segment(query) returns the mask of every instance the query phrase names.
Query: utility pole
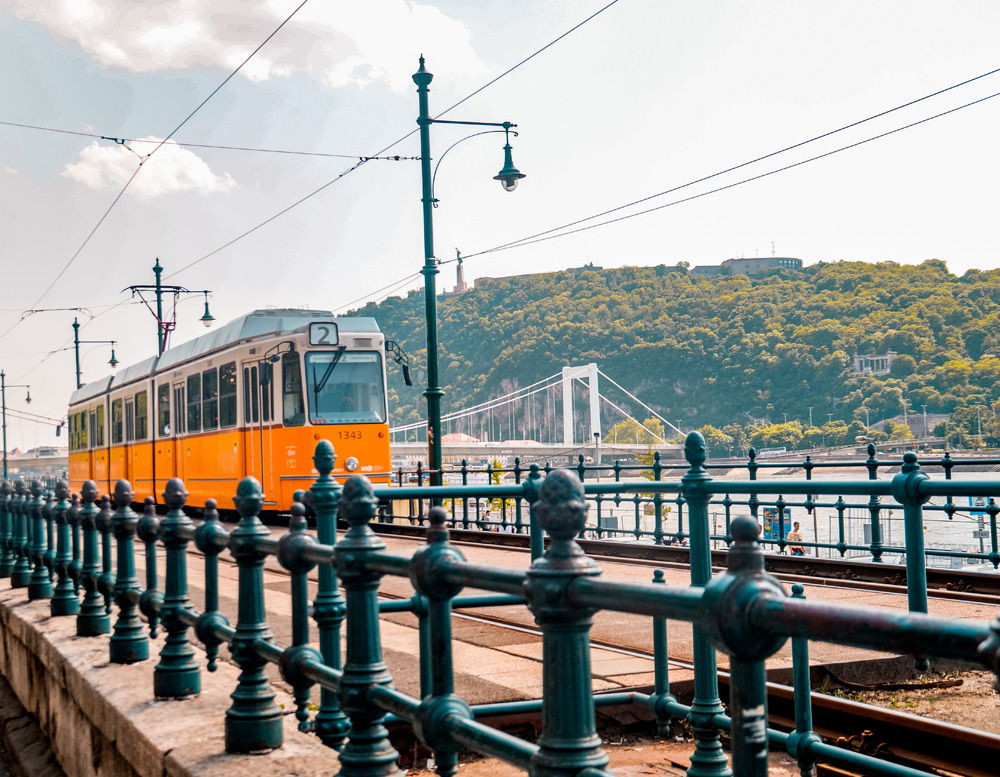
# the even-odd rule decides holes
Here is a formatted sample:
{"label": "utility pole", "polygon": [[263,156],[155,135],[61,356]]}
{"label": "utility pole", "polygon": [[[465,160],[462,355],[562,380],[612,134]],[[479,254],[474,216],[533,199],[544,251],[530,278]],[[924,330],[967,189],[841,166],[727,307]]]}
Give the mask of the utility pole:
{"label": "utility pole", "polygon": [[808,406],[809,416],[809,426],[813,428],[813,418],[812,414],[813,408],[811,405],[809,408]]}
{"label": "utility pole", "polygon": [[[157,325],[158,354],[162,355],[166,348],[170,332],[176,328],[176,308],[178,299],[181,295],[194,294],[204,294],[204,313],[200,320],[205,327],[210,327],[215,320],[209,311],[208,296],[211,290],[191,290],[181,286],[171,285],[163,285],[161,279],[163,269],[157,257],[153,270],[155,278],[155,283],[151,285],[135,285],[127,287],[122,291],[131,291],[133,297],[138,294],[141,300],[155,317]],[[162,300],[164,293],[173,294],[173,310],[169,320],[164,319]],[[143,292],[152,292],[155,299],[155,309],[143,295]]]}

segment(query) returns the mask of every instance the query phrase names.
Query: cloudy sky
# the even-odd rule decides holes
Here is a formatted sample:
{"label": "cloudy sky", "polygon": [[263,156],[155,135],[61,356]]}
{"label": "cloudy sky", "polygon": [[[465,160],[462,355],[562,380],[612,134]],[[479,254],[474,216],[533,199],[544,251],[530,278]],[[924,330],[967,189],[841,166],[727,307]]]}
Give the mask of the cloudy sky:
{"label": "cloudy sky", "polygon": [[[212,313],[222,322],[259,307],[310,307],[345,312],[370,299],[418,287],[423,252],[416,114],[414,73],[422,53],[432,74],[431,111],[435,116],[477,91],[443,119],[517,123],[513,161],[528,176],[512,194],[492,180],[502,165],[503,135],[476,136],[448,153],[436,181],[435,237],[437,258],[451,261],[461,249],[468,279],[583,265],[715,264],[733,256],[796,256],[809,263],[844,259],[912,263],[939,257],[955,272],[997,266],[997,143],[1000,83],[1000,4],[990,2],[761,0],[757,2],[630,0],[544,0],[412,2],[408,0],[311,0],[179,129],[181,124],[296,8],[302,0],[146,0],[0,0],[0,238],[5,282],[0,287],[0,363],[9,385],[30,384],[34,403],[26,407],[21,388],[8,390],[8,448],[55,443],[53,428],[12,417],[21,410],[62,419],[75,377],[71,323],[79,315],[84,340],[116,340],[116,356],[127,365],[155,352],[155,321],[121,289],[153,281],[151,268],[158,257],[169,283],[212,291]],[[201,299],[181,303],[173,344],[200,334]],[[83,381],[106,375],[107,345],[83,345]],[[431,132],[434,159],[474,130],[438,124]],[[484,253],[613,210],[569,229],[585,231]],[[782,153],[772,154],[946,89],[944,93]],[[454,263],[442,266],[441,286],[454,286]],[[483,90],[476,91],[550,43],[549,47]],[[24,317],[26,309],[78,308],[85,312],[43,312]],[[402,157],[357,164],[371,155]]]}

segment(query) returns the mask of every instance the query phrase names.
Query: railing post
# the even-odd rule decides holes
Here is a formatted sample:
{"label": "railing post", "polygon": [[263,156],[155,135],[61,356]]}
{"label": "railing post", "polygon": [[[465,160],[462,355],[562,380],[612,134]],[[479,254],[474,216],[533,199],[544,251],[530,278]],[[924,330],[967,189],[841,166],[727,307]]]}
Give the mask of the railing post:
{"label": "railing post", "polygon": [[80,603],[75,591],[69,568],[72,558],[70,543],[70,529],[67,519],[70,508],[68,483],[61,481],[56,486],[57,502],[53,510],[53,514],[57,533],[56,553],[54,566],[57,576],[57,581],[50,604],[50,612],[52,616],[74,615],[79,612]]}
{"label": "railing post", "polygon": [[[458,757],[462,745],[453,739],[443,722],[449,717],[456,716],[471,720],[473,716],[471,708],[464,700],[454,694],[454,683],[452,653],[452,600],[461,591],[461,587],[445,583],[440,577],[440,568],[450,562],[461,562],[465,560],[461,553],[450,544],[446,512],[439,507],[432,507],[428,514],[427,544],[417,550],[413,557],[410,576],[412,584],[425,605],[427,626],[427,652],[428,680],[416,725],[417,733],[423,743],[434,749],[437,777],[452,777],[457,773]],[[422,643],[420,657],[422,668],[426,660]]]}
{"label": "railing post", "polygon": [[[197,529],[195,535],[195,544],[205,557],[205,609],[198,618],[195,628],[196,634],[205,647],[207,660],[207,668],[210,673],[216,671],[219,648],[221,641],[215,631],[216,626],[227,627],[229,623],[219,610],[218,557],[228,544],[229,532],[221,525],[216,500],[211,498],[206,500],[202,523]],[[217,542],[224,538],[225,543]],[[152,583],[155,587],[155,576]]]}
{"label": "railing post", "polygon": [[68,573],[73,583],[75,596],[79,596],[82,577],[82,547],[80,523],[80,515],[82,507],[79,495],[73,494],[71,498],[71,504],[67,514],[67,522],[71,529],[72,559],[68,567]]}
{"label": "railing post", "polygon": [[[340,589],[335,568],[324,563],[317,568],[318,586],[313,606],[313,616],[318,628],[321,654],[326,665],[337,670],[342,669],[341,640],[341,629],[345,616],[345,601]],[[337,459],[332,444],[324,440],[318,443],[313,459],[318,476],[311,488],[313,507],[316,514],[317,538],[321,545],[336,546],[336,518],[342,490],[331,474]],[[322,687],[320,694],[320,706],[315,718],[316,733],[327,747],[339,749],[346,737],[351,724],[340,706],[336,692]]]}
{"label": "railing post", "polygon": [[[790,735],[786,746],[789,754],[797,760],[802,777],[812,777],[815,773],[816,758],[811,755],[810,747],[823,741],[812,729],[811,685],[808,644],[808,639],[803,637],[792,637],[795,731]],[[792,589],[792,599],[804,599],[804,587],[799,584],[793,584]]]}
{"label": "railing post", "polygon": [[11,548],[12,532],[11,514],[8,510],[14,490],[9,482],[5,480],[0,487],[0,578],[10,578],[15,558]]}
{"label": "railing post", "polygon": [[602,769],[609,761],[597,734],[591,672],[589,636],[595,610],[576,605],[571,594],[573,583],[581,577],[594,577],[601,573],[600,567],[581,550],[574,539],[584,527],[587,514],[583,485],[571,472],[559,470],[548,476],[539,490],[539,499],[535,505],[535,515],[551,539],[550,547],[542,557],[533,561],[526,574],[525,590],[528,606],[541,630],[543,643],[542,730],[538,740],[538,751],[531,758],[529,772],[533,777],[571,777],[588,768]]}
{"label": "railing post", "polygon": [[282,676],[293,688],[296,705],[296,717],[300,731],[312,731],[315,727],[309,719],[309,707],[310,691],[313,682],[303,676],[300,670],[301,663],[308,658],[322,664],[322,655],[309,645],[308,573],[316,565],[304,558],[304,550],[317,542],[308,531],[304,504],[295,501],[291,506],[291,515],[288,532],[279,541],[277,557],[282,566],[290,572],[291,578],[292,612],[292,645],[283,652],[279,666]]}
{"label": "railing post", "polygon": [[[523,521],[522,512],[522,505],[520,499],[515,499],[514,533],[521,534]],[[521,485],[521,475],[522,471],[520,465],[520,458],[515,456],[513,472],[515,485]]]}
{"label": "railing post", "polygon": [[383,724],[385,712],[367,700],[367,692],[376,685],[391,686],[392,678],[383,659],[380,633],[378,595],[380,573],[367,568],[367,557],[384,549],[386,544],[369,528],[377,506],[370,481],[360,476],[352,476],[344,486],[340,513],[350,527],[335,548],[335,564],[346,591],[347,618],[346,657],[339,692],[342,707],[350,719],[350,731],[339,757],[341,766],[340,777],[388,777],[399,772],[396,762],[398,755],[389,740],[388,733]]}
{"label": "railing post", "polygon": [[904,463],[899,472],[890,483],[893,496],[904,508],[905,556],[907,575],[907,594],[910,612],[927,613],[927,590],[925,549],[923,529],[923,505],[928,499],[920,495],[920,483],[928,479],[927,473],[922,472],[918,463],[916,454],[911,451],[904,454]]}
{"label": "railing post", "polygon": [[[883,563],[882,558],[883,549],[880,519],[880,505],[879,498],[873,493],[869,500],[868,507],[871,520],[871,542],[870,546],[873,563]],[[869,455],[866,461],[866,467],[868,471],[868,478],[872,481],[877,480],[877,472],[879,464],[876,457],[876,446],[870,442],[867,449]]]}
{"label": "railing post", "polygon": [[[469,527],[468,496],[463,496],[462,501],[463,508],[462,523],[462,528],[467,530]],[[466,459],[462,459],[461,466],[462,486],[468,486],[468,467]]]}
{"label": "railing post", "polygon": [[50,583],[54,586],[56,579],[55,562],[56,544],[54,528],[54,510],[56,502],[55,491],[51,489],[46,493],[45,503],[42,509],[42,515],[45,522],[46,538],[46,548],[43,554],[43,563],[49,576]]}
{"label": "railing post", "polygon": [[28,539],[27,532],[26,504],[28,491],[24,482],[20,479],[15,482],[15,491],[16,495],[12,501],[12,533],[11,546],[15,558],[11,574],[11,588],[23,588],[29,585],[31,570],[27,550]]}
{"label": "railing post", "polygon": [[257,640],[272,640],[266,620],[263,579],[263,563],[268,555],[257,547],[256,540],[266,538],[271,533],[259,520],[258,515],[263,505],[263,490],[256,478],[246,477],[239,484],[234,502],[241,519],[230,535],[229,548],[239,568],[238,620],[230,646],[233,659],[241,669],[238,686],[231,696],[233,703],[226,712],[225,739],[226,752],[245,753],[277,748],[283,744],[282,711],[275,702],[275,696],[265,671],[267,661],[254,649]]}
{"label": "railing post", "polygon": [[127,664],[145,660],[149,657],[149,645],[139,613],[138,606],[141,593],[136,575],[134,556],[134,544],[139,516],[130,508],[135,493],[127,480],[120,480],[116,483],[114,496],[117,509],[112,518],[112,528],[117,544],[117,573],[112,594],[119,611],[110,640],[109,651],[110,663]]}
{"label": "railing post", "polygon": [[166,551],[166,576],[160,616],[166,635],[159,662],[154,670],[154,697],[159,698],[185,698],[199,693],[201,689],[200,672],[188,634],[188,625],[179,615],[189,607],[186,561],[188,540],[179,533],[179,529],[191,529],[193,524],[183,510],[188,494],[183,481],[173,477],[167,483],[162,497],[168,512],[160,522],[159,533]]}
{"label": "railing post", "polygon": [[[714,645],[730,656],[730,704],[733,771],[741,777],[766,777],[768,770],[767,696],[764,660],[779,650],[786,641],[784,636],[774,636],[759,630],[751,617],[756,605],[762,605],[767,599],[783,599],[785,595],[779,583],[765,574],[763,550],[757,541],[757,522],[749,517],[737,517],[732,524],[734,544],[729,553],[728,572],[713,579],[704,587],[702,622]],[[696,653],[696,674],[698,658]]]}
{"label": "railing post", "polygon": [[101,508],[96,519],[96,526],[100,535],[101,545],[102,573],[98,579],[98,589],[104,598],[105,606],[105,612],[110,616],[116,577],[112,571],[112,527],[113,513],[110,496],[105,494],[101,498]]}
{"label": "railing post", "polygon": [[[663,522],[662,505],[663,499],[661,494],[657,491],[653,496],[654,518],[654,544],[659,545],[663,545]],[[654,451],[654,459],[652,467],[653,479],[656,483],[662,480],[662,467],[659,451]]]}
{"label": "railing post", "polygon": [[[725,711],[719,696],[715,651],[704,631],[695,625],[693,631],[694,677],[694,697],[688,719],[697,742],[688,771],[689,777],[729,777],[732,773],[721,745],[718,728],[712,723],[715,716]],[[708,507],[711,479],[703,465],[706,457],[704,437],[695,430],[686,437],[684,453],[690,468],[682,479],[681,492],[689,507],[690,541],[690,573],[692,586],[705,587],[711,579],[711,551],[708,527]],[[751,466],[756,452],[751,449]],[[757,473],[751,468],[751,480]]]}
{"label": "railing post", "polygon": [[140,612],[147,617],[151,637],[157,637],[160,611],[163,601],[162,593],[157,589],[158,581],[156,547],[160,534],[159,530],[160,522],[155,510],[155,501],[153,497],[145,497],[143,516],[138,520],[137,533],[144,545],[145,555],[145,575],[146,585],[139,602]]}
{"label": "railing post", "polygon": [[49,572],[44,563],[46,543],[43,509],[44,505],[42,499],[43,489],[41,481],[33,480],[31,484],[32,500],[27,506],[31,529],[28,550],[32,565],[32,569],[28,585],[28,600],[34,600],[51,598],[53,591]]}
{"label": "railing post", "polygon": [[96,526],[96,521],[99,511],[95,503],[98,496],[98,485],[92,480],[86,480],[83,485],[81,491],[84,503],[78,514],[78,519],[83,532],[83,561],[80,576],[80,582],[85,592],[77,618],[77,636],[95,636],[107,633],[110,629],[110,619],[105,609],[104,598],[97,588],[100,575],[100,562],[98,550],[98,532]]}
{"label": "railing post", "polygon": [[544,536],[542,528],[534,512],[534,504],[537,500],[538,489],[542,481],[541,472],[537,464],[531,464],[529,475],[524,486],[525,498],[529,506],[529,531],[530,557],[532,561],[542,556],[544,552]]}
{"label": "railing post", "polygon": [[[658,731],[661,736],[668,734],[673,716],[668,708],[669,704],[676,702],[676,697],[670,693],[669,674],[668,629],[666,618],[653,618],[653,634],[654,692],[649,699],[649,708],[656,718]],[[664,571],[657,568],[654,572],[653,584],[665,585]]]}

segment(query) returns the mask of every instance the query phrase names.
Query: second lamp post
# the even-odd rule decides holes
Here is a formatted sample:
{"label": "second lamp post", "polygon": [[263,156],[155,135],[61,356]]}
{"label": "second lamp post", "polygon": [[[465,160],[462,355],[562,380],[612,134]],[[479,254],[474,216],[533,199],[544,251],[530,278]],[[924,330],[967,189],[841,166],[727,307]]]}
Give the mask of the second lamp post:
{"label": "second lamp post", "polygon": [[425,61],[421,55],[418,72],[411,77],[418,87],[420,147],[422,188],[424,247],[425,262],[422,271],[425,281],[425,309],[427,332],[427,387],[425,391],[428,409],[427,431],[430,485],[442,485],[441,408],[442,389],[439,385],[436,291],[437,260],[434,255],[432,210],[435,202],[433,195],[429,128],[431,124],[451,124],[474,126],[501,127],[508,137],[504,149],[505,155],[504,166],[494,179],[500,181],[505,191],[513,191],[519,179],[526,177],[513,166],[509,141],[509,131],[515,125],[509,122],[500,123],[455,121],[432,118],[429,113],[428,94],[433,75],[425,70]]}

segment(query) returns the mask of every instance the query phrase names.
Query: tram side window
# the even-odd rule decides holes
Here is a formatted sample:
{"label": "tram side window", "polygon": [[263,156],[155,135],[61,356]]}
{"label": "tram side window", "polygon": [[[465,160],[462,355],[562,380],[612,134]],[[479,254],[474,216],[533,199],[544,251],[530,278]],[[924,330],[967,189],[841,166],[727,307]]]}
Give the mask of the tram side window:
{"label": "tram side window", "polygon": [[143,391],[136,394],[135,399],[135,432],[134,439],[139,440],[145,440],[148,436],[148,391]]}
{"label": "tram side window", "polygon": [[272,420],[273,412],[272,414],[274,391],[274,374],[273,363],[266,362],[261,364],[261,415],[263,423],[268,423]]}
{"label": "tram side window", "polygon": [[253,367],[244,367],[243,372],[244,394],[244,420],[247,424],[259,422],[259,404],[257,374],[257,366]]}
{"label": "tram side window", "polygon": [[237,425],[237,392],[236,363],[232,362],[221,366],[219,370],[219,418],[221,428],[227,428]]}
{"label": "tram side window", "polygon": [[112,402],[111,407],[111,440],[112,444],[121,444],[123,441],[123,399],[117,399]]}
{"label": "tram side window", "polygon": [[104,431],[105,423],[105,408],[102,404],[96,407],[95,419],[95,423],[93,431],[93,441],[94,447],[103,447],[105,444],[105,435]]}
{"label": "tram side window", "polygon": [[69,415],[68,421],[69,431],[69,439],[68,443],[70,451],[74,451],[79,450],[79,446],[77,429],[78,421],[78,414],[74,413],[74,414]]}
{"label": "tram side window", "polygon": [[159,436],[170,436],[170,386],[167,382],[157,387],[157,432]]}
{"label": "tram side window", "polygon": [[287,352],[282,355],[282,395],[283,421],[285,426],[299,426],[304,425],[305,417],[302,388],[302,377],[298,352]]}
{"label": "tram side window", "polygon": [[202,404],[203,426],[204,430],[217,429],[219,425],[218,402],[218,374],[215,368],[202,372]]}
{"label": "tram side window", "polygon": [[201,430],[201,374],[197,374],[187,377],[187,433],[193,433]]}

